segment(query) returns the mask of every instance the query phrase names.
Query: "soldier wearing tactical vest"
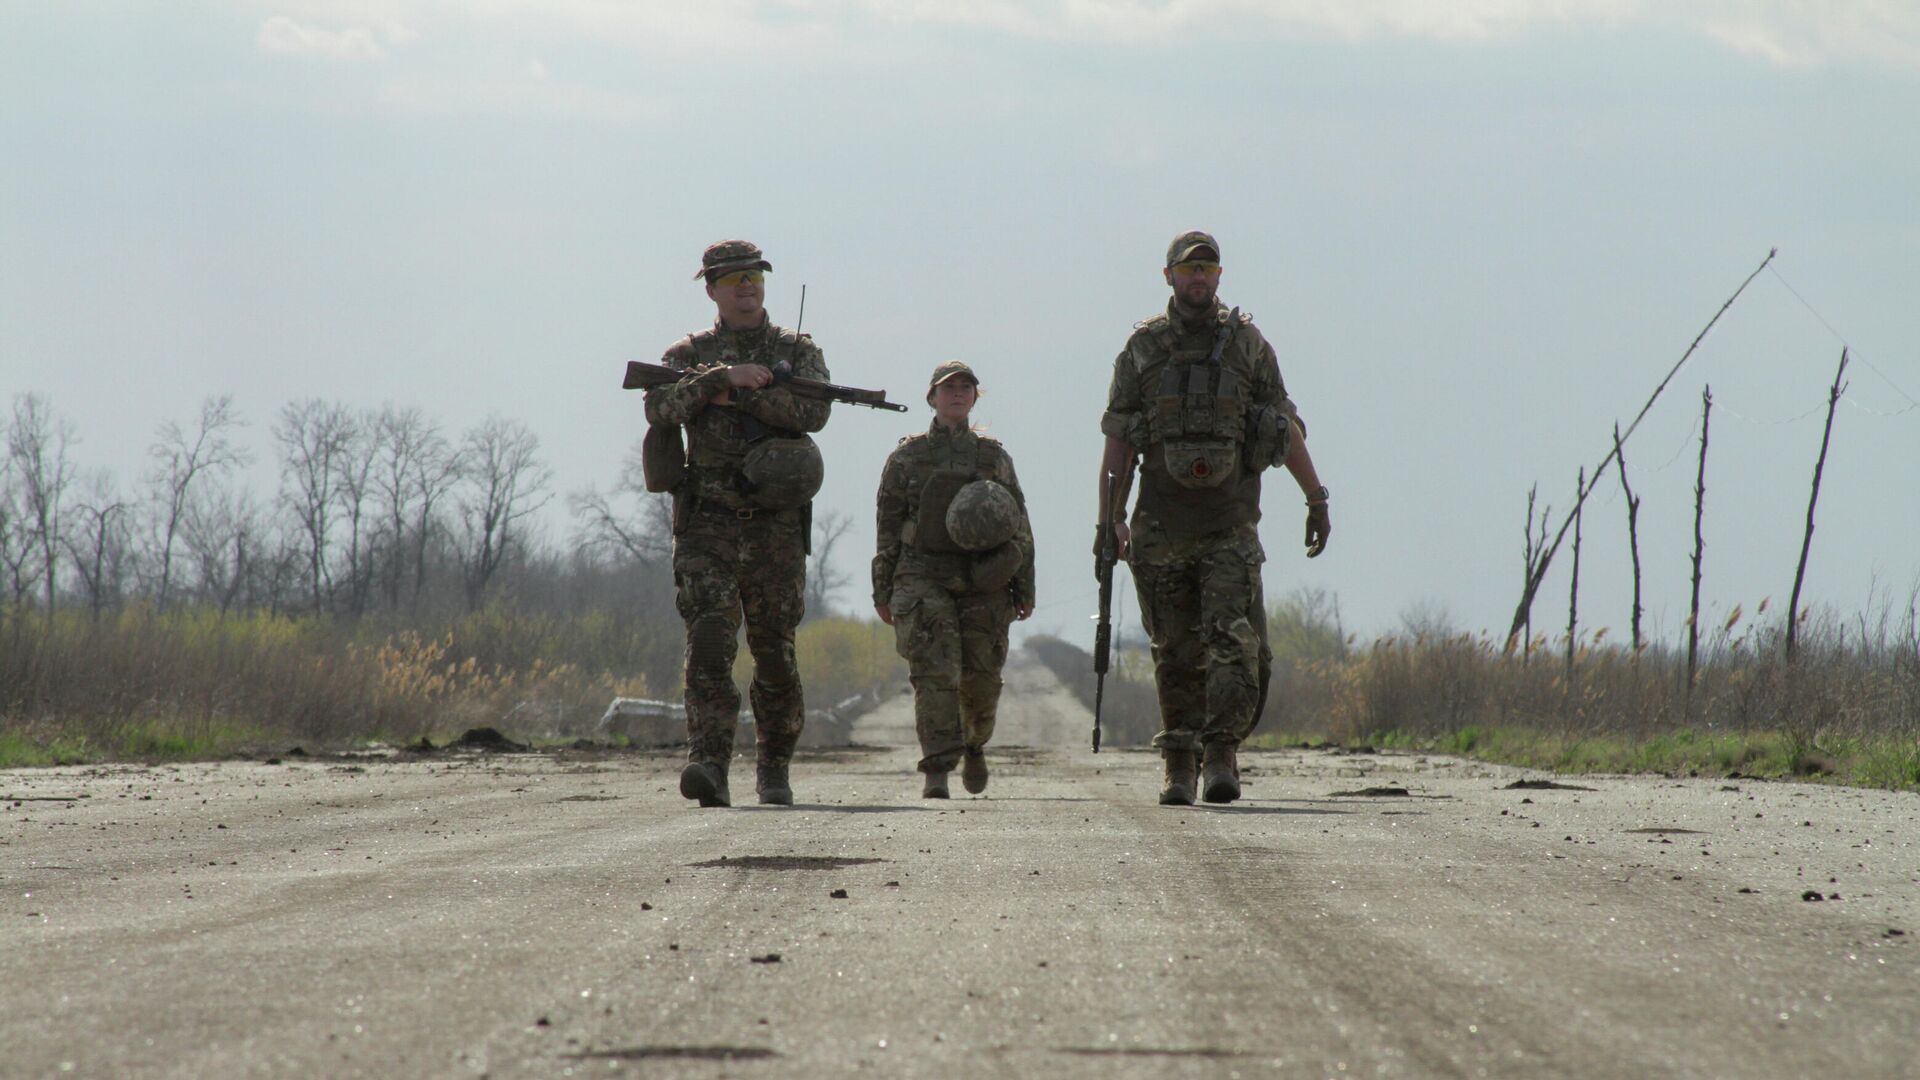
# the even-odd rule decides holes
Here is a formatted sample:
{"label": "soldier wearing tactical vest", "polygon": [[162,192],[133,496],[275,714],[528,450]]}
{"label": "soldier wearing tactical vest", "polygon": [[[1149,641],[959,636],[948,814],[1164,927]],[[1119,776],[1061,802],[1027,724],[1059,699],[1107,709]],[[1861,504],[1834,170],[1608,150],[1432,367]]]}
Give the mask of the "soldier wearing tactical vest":
{"label": "soldier wearing tactical vest", "polygon": [[[673,555],[677,606],[686,626],[685,701],[690,749],[680,780],[680,793],[704,806],[730,806],[728,775],[741,702],[732,674],[742,622],[754,664],[750,693],[757,747],[756,789],[760,803],[788,805],[794,800],[787,769],[803,725],[803,700],[793,638],[803,613],[805,564],[810,538],[810,501],[824,479],[821,459],[808,434],[824,427],[830,404],[797,396],[777,384],[776,373],[829,380],[823,354],[807,335],[775,325],[764,308],[763,275],[772,268],[757,246],[731,239],[707,247],[698,272],[718,310],[714,325],[675,342],[661,363],[689,373],[680,381],[646,391],[648,485],[673,492]],[[676,426],[687,433],[682,457]]]}
{"label": "soldier wearing tactical vest", "polygon": [[[1154,740],[1166,763],[1161,804],[1191,805],[1195,799],[1197,753],[1201,793],[1207,802],[1228,803],[1240,796],[1236,749],[1257,722],[1271,665],[1260,573],[1264,555],[1257,533],[1262,470],[1284,465],[1307,498],[1306,553],[1311,558],[1323,552],[1330,530],[1327,490],[1318,477],[1272,348],[1248,316],[1219,302],[1220,246],[1207,232],[1186,232],[1169,245],[1164,275],[1173,292],[1166,310],[1140,323],[1117,358],[1101,427],[1105,440],[1099,501],[1100,522],[1112,522],[1118,553],[1131,568],[1155,663],[1161,730]],[[1137,465],[1140,491],[1130,527],[1124,512]]]}
{"label": "soldier wearing tactical vest", "polygon": [[877,551],[872,563],[873,599],[878,617],[895,628],[898,652],[907,660],[915,697],[916,728],[922,751],[923,798],[949,798],[948,774],[959,763],[967,792],[983,793],[990,777],[983,750],[993,733],[1011,621],[1031,616],[1035,595],[1032,533],[1011,458],[999,442],[974,431],[968,420],[979,393],[977,377],[965,363],[949,360],[935,367],[926,399],[936,414],[927,432],[903,438],[884,464],[877,499]]}

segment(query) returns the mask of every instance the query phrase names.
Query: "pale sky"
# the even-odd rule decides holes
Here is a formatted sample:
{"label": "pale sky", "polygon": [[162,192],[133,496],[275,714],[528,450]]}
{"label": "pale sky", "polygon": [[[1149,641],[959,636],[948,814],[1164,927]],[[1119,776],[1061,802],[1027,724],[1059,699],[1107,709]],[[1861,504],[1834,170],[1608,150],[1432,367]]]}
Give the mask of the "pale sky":
{"label": "pale sky", "polygon": [[[1503,634],[1518,594],[1526,489],[1557,508],[1732,290],[1777,246],[1781,254],[1723,319],[1627,447],[1642,523],[1649,628],[1673,638],[1686,614],[1699,393],[1713,384],[1704,595],[1709,613],[1786,603],[1829,384],[1843,341],[1856,359],[1834,432],[1806,596],[1848,615],[1920,581],[1920,487],[1909,474],[1920,447],[1920,0],[1470,0],[1033,0],[714,0],[698,4],[596,0],[413,0],[0,3],[0,396],[37,390],[78,426],[80,461],[135,479],[156,426],[191,421],[204,395],[233,392],[262,459],[274,411],[296,397],[421,406],[456,431],[497,411],[537,431],[561,493],[609,484],[643,425],[638,395],[617,389],[624,360],[653,358],[713,313],[692,272],[707,242],[745,236],[769,253],[768,307],[790,325],[806,283],[806,321],[838,378],[917,405],[909,416],[839,408],[820,439],[830,472],[819,506],[855,515],[840,605],[864,612],[873,495],[884,454],[928,418],[918,405],[935,362],[960,357],[979,370],[986,394],[977,415],[1011,450],[1030,497],[1040,549],[1040,608],[1029,628],[1090,641],[1091,534],[1101,412],[1112,361],[1134,324],[1164,306],[1163,250],[1181,229],[1211,229],[1224,247],[1223,299],[1250,312],[1275,345],[1334,503],[1331,548],[1311,563],[1300,555],[1301,499],[1285,474],[1269,474],[1264,527],[1269,599],[1303,586],[1336,594],[1349,629],[1371,636],[1417,613]],[[1622,497],[1611,477],[1589,505],[1581,622],[1625,636],[1629,583]],[[1564,551],[1536,607],[1536,626],[1564,625],[1568,566]]]}

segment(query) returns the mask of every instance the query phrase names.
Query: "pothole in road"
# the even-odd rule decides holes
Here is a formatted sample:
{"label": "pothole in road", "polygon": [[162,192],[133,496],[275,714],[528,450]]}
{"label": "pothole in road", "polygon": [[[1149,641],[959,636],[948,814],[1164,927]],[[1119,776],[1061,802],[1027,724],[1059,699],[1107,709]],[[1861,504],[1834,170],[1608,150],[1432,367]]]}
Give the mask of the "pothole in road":
{"label": "pothole in road", "polygon": [[879,858],[783,855],[779,856],[747,855],[730,857],[726,856],[689,865],[695,868],[730,868],[778,871],[835,870],[856,866],[880,863],[887,861]]}
{"label": "pothole in road", "polygon": [[1701,834],[1701,830],[1696,830],[1684,828],[1656,827],[1649,827],[1624,830],[1628,833],[1635,834],[1668,835],[1693,834]]}
{"label": "pothole in road", "polygon": [[1562,783],[1549,780],[1519,780],[1505,785],[1505,790],[1555,790],[1578,791],[1593,791],[1598,790],[1594,788]]}

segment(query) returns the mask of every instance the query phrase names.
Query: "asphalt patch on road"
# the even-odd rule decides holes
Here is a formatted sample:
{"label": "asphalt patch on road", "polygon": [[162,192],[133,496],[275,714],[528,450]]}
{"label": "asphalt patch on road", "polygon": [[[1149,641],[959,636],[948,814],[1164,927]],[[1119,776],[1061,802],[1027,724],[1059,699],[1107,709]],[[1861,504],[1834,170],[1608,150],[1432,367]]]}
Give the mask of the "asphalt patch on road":
{"label": "asphalt patch on road", "polygon": [[1696,830],[1684,828],[1660,827],[1648,827],[1625,830],[1628,834],[1670,835],[1693,834],[1702,834],[1700,830]]}
{"label": "asphalt patch on road", "polygon": [[745,856],[727,856],[687,865],[694,868],[723,868],[778,871],[840,870],[850,867],[880,863],[888,861],[880,858],[782,855],[778,856],[749,855]]}
{"label": "asphalt patch on road", "polygon": [[1407,788],[1396,786],[1373,786],[1365,788],[1345,791],[1337,791],[1329,793],[1329,797],[1388,797],[1411,798],[1411,794]]}

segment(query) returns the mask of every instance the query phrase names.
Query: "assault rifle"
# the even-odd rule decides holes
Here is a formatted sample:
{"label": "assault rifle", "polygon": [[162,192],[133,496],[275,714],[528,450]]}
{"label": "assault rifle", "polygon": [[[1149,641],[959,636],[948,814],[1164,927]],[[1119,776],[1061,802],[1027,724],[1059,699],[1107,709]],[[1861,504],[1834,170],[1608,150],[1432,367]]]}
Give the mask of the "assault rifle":
{"label": "assault rifle", "polygon": [[1118,555],[1114,516],[1119,476],[1110,473],[1108,477],[1104,516],[1100,526],[1100,548],[1096,560],[1096,576],[1098,583],[1098,617],[1093,657],[1096,680],[1094,723],[1091,736],[1092,751],[1097,754],[1101,745],[1101,714],[1104,692],[1104,681],[1110,666],[1113,577]]}
{"label": "assault rifle", "polygon": [[[899,412],[908,412],[908,406],[888,401],[884,390],[869,390],[839,385],[775,370],[771,388],[784,388],[801,397]],[[663,365],[629,360],[623,383],[623,389],[646,389],[678,382],[690,372]]]}

